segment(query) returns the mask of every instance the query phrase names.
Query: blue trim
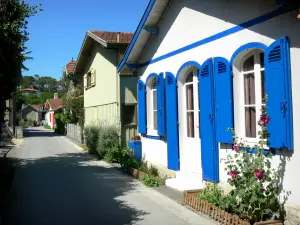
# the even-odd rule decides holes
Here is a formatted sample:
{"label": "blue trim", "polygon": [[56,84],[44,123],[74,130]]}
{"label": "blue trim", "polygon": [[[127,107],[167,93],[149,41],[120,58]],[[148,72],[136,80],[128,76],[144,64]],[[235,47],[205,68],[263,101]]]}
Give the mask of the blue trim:
{"label": "blue trim", "polygon": [[150,1],[139,24],[129,45],[127,49],[121,62],[118,67],[118,73],[122,69],[127,60],[129,55],[133,48],[135,43],[137,40],[140,34],[140,33],[144,26],[149,16],[156,1],[157,0],[150,0]]}
{"label": "blue trim", "polygon": [[[246,29],[250,27],[266,21],[286,13],[293,10],[289,9],[279,8],[278,9],[260,16],[236,26],[216,34],[196,42],[188,45],[156,58],[148,61],[142,64],[127,64],[135,68],[140,68],[163,60],[174,56],[192,49],[200,46],[217,40],[228,36]],[[118,72],[121,70],[125,62],[122,62],[127,60],[128,56],[131,51],[133,47],[131,44],[136,41],[135,37],[130,44],[130,48],[125,52],[128,53],[124,57],[121,63],[118,68]]]}
{"label": "blue trim", "polygon": [[189,61],[185,63],[179,68],[179,69],[176,76],[176,79],[177,81],[180,74],[182,71],[183,70],[188,66],[194,66],[198,68],[200,71],[201,67],[201,66],[198,62],[194,61]]}
{"label": "blue trim", "polygon": [[158,78],[159,76],[159,75],[155,73],[152,73],[149,75],[148,76],[145,83],[147,86],[149,79],[151,79],[153,77],[154,77]]}
{"label": "blue trim", "polygon": [[146,138],[154,140],[161,140],[160,136],[156,136],[146,135]]}
{"label": "blue trim", "polygon": [[265,44],[258,42],[252,42],[248,43],[238,48],[233,54],[230,61],[230,65],[232,65],[235,59],[239,54],[247,49],[260,49],[264,51],[265,52],[268,48]]}
{"label": "blue trim", "polygon": [[155,35],[159,34],[159,28],[156,26],[152,27],[144,26],[143,29],[152,34],[157,34]]}

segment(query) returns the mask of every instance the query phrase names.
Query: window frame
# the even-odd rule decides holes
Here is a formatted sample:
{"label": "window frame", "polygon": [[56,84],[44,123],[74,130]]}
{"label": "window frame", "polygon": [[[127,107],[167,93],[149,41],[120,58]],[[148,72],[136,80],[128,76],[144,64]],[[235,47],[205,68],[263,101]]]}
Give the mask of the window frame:
{"label": "window frame", "polygon": [[[157,88],[156,83],[158,78],[155,75],[148,80],[146,87],[146,98],[147,118],[147,135],[152,136],[158,136],[158,121],[157,108],[158,104],[157,99]],[[155,128],[154,121],[154,113],[156,113],[156,126]],[[154,97],[156,97],[156,109],[154,109]]]}
{"label": "window frame", "polygon": [[[234,118],[234,122],[236,129],[237,135],[241,138],[246,141],[249,146],[252,147],[257,144],[258,144],[259,140],[259,136],[258,134],[261,130],[257,123],[260,118],[262,105],[264,105],[262,99],[262,74],[265,70],[265,62],[263,66],[261,66],[261,60],[260,62],[261,53],[265,54],[264,50],[258,49],[254,49],[246,53],[243,57],[242,56],[238,65],[238,74],[234,75],[238,79],[234,89],[238,88],[239,89],[234,91],[234,96],[240,95],[238,102],[234,102],[235,106],[238,106],[238,116]],[[244,76],[250,74],[254,74],[255,96],[255,104],[251,104],[245,105],[245,89]],[[255,110],[256,116],[255,114],[256,137],[246,137],[246,114],[245,110],[247,106],[251,107],[255,106]],[[244,71],[244,64],[252,55],[254,58],[254,63],[253,70]]]}
{"label": "window frame", "polygon": [[[183,88],[183,95],[184,111],[183,116],[184,114],[184,133],[186,138],[195,138],[197,137],[202,138],[200,137],[200,133],[199,126],[200,128],[199,117],[200,110],[199,103],[199,94],[198,85],[199,81],[198,80],[198,69],[194,67],[193,67],[186,71],[183,82],[182,86]],[[187,104],[187,87],[189,86],[192,85],[193,89],[193,110],[189,110]],[[188,131],[188,116],[187,116],[189,112],[193,112],[193,117],[194,121],[193,126],[194,124],[193,136],[189,136]],[[191,74],[192,72],[192,81],[188,82],[186,82],[187,77]]]}
{"label": "window frame", "polygon": [[87,77],[86,75],[87,82],[86,80],[87,84],[87,89],[91,88],[92,86],[92,73],[90,70],[88,73],[87,71]]}

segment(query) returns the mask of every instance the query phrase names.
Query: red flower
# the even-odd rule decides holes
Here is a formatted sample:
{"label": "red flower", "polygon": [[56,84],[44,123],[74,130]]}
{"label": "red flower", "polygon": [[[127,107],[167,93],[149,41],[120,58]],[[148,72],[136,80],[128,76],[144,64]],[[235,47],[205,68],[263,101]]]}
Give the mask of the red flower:
{"label": "red flower", "polygon": [[269,124],[270,120],[270,118],[265,115],[262,115],[260,118],[259,123],[258,121],[258,125],[263,126],[265,126]]}
{"label": "red flower", "polygon": [[264,175],[261,171],[257,176],[258,179],[261,180],[263,179]]}
{"label": "red flower", "polygon": [[133,136],[132,140],[136,140],[135,136],[134,138]]}
{"label": "red flower", "polygon": [[260,170],[256,169],[255,168],[254,173],[256,176],[260,173]]}
{"label": "red flower", "polygon": [[265,190],[264,188],[261,188],[261,191],[262,193],[266,191]]}
{"label": "red flower", "polygon": [[260,180],[263,179],[264,175],[265,174],[260,171],[261,170],[255,169],[254,172],[255,176]]}
{"label": "red flower", "polygon": [[231,171],[230,174],[231,178],[232,176],[232,179],[235,179],[237,176],[237,171],[233,170],[235,171]]}
{"label": "red flower", "polygon": [[239,152],[240,152],[240,146],[234,145],[233,148],[234,151]]}

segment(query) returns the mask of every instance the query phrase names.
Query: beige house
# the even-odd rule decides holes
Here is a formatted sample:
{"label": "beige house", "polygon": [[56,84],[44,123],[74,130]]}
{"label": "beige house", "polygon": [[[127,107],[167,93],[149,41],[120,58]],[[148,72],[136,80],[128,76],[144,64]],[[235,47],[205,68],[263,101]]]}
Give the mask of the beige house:
{"label": "beige house", "polygon": [[88,31],[83,42],[75,68],[75,73],[81,74],[84,78],[84,97],[85,119],[85,126],[92,124],[101,125],[106,124],[117,125],[120,129],[123,144],[127,143],[132,136],[136,135],[137,123],[137,102],[136,98],[137,88],[137,76],[133,74],[128,69],[124,69],[121,73],[117,73],[117,67],[123,57],[125,51],[133,36],[133,33],[96,31]]}

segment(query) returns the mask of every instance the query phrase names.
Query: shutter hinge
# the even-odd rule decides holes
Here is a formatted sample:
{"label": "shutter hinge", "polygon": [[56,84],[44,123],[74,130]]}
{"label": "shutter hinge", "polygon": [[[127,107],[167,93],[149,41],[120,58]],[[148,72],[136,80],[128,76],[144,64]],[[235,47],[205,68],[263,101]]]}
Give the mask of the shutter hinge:
{"label": "shutter hinge", "polygon": [[285,116],[285,114],[287,110],[287,101],[285,100],[281,102],[281,107],[280,105],[281,109],[281,112],[284,118]]}

